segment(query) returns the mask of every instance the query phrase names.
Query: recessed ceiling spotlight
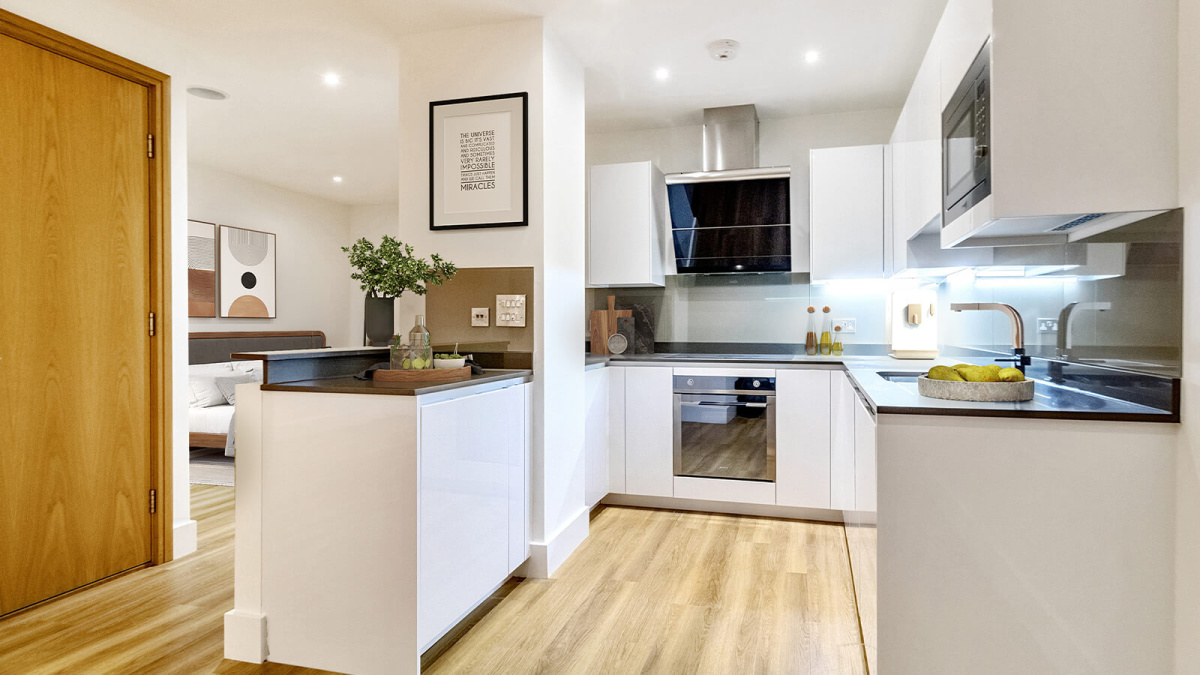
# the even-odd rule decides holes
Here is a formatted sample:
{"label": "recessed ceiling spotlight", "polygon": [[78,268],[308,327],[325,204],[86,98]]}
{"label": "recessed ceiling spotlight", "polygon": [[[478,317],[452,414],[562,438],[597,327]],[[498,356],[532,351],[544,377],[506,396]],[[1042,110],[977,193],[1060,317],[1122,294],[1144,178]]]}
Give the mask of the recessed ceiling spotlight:
{"label": "recessed ceiling spotlight", "polygon": [[191,86],[186,89],[187,93],[196,97],[208,100],[224,100],[229,98],[229,94],[223,91],[214,88],[203,86]]}
{"label": "recessed ceiling spotlight", "polygon": [[661,67],[656,69],[654,74],[656,78],[661,81],[666,81],[669,77],[670,73],[668,69],[664,67]]}
{"label": "recessed ceiling spotlight", "polygon": [[327,86],[334,87],[338,86],[341,82],[341,78],[340,75],[334,72],[329,72],[323,75],[323,81]]}
{"label": "recessed ceiling spotlight", "polygon": [[820,59],[820,53],[816,50],[810,50],[805,53],[804,58],[805,62],[811,64],[818,62]]}
{"label": "recessed ceiling spotlight", "polygon": [[343,182],[343,177],[341,176],[334,176],[332,179],[334,183],[339,183],[339,184]]}
{"label": "recessed ceiling spotlight", "polygon": [[711,57],[715,60],[721,61],[730,60],[736,57],[740,45],[736,40],[728,39],[722,39],[709,43],[707,47]]}

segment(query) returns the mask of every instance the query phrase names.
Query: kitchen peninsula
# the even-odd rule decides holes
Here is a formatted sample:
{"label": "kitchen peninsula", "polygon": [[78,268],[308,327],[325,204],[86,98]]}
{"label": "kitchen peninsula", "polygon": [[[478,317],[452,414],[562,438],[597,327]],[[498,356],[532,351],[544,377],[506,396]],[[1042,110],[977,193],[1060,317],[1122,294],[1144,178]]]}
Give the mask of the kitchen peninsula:
{"label": "kitchen peninsula", "polygon": [[235,606],[225,617],[225,657],[250,662],[276,662],[353,673],[418,673],[421,653],[501,584],[528,556],[527,502],[531,371],[491,370],[461,382],[423,386],[355,379],[353,374],[387,358],[387,348],[354,348],[236,354],[234,358],[264,361],[264,383],[239,385],[237,395]]}

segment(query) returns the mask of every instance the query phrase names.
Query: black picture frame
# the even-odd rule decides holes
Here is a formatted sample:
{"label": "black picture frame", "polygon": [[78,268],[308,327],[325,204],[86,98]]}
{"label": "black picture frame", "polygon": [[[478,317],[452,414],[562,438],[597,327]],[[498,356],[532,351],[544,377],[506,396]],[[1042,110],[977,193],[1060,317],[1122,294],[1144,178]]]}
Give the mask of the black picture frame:
{"label": "black picture frame", "polygon": [[[429,104],[429,225],[431,231],[512,227],[529,226],[529,199],[528,168],[529,154],[528,131],[528,92],[516,92],[504,94],[434,101]],[[460,108],[464,113],[471,108],[481,108],[477,104],[498,102],[507,100],[519,101],[520,112],[520,153],[521,165],[519,173],[520,179],[520,219],[505,218],[495,221],[483,219],[479,222],[457,223],[439,223],[439,171],[440,161],[445,162],[445,149],[438,144],[437,138],[438,122],[448,117],[454,117],[455,107]],[[512,146],[519,141],[512,138]],[[510,156],[517,156],[514,151]]]}

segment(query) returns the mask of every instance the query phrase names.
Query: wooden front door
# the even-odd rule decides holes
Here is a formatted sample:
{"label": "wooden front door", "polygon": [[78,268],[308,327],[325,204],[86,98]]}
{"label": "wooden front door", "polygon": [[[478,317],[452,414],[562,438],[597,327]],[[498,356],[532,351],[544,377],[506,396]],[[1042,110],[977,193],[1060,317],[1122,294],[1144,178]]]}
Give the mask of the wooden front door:
{"label": "wooden front door", "polygon": [[152,290],[151,189],[148,149],[151,98],[147,87],[38,46],[0,34],[0,264],[0,616],[154,560],[149,498],[154,483],[154,374],[148,323]]}

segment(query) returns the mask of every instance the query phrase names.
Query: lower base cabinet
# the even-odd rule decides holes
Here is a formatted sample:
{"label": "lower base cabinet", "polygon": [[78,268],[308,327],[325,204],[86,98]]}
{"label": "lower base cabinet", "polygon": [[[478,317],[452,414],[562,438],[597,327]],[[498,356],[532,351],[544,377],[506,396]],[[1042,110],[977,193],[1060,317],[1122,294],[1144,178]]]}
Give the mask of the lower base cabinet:
{"label": "lower base cabinet", "polygon": [[776,370],[776,504],[784,506],[831,509],[830,476],[830,388],[831,376],[841,376],[839,372],[827,370]]}
{"label": "lower base cabinet", "polygon": [[673,368],[668,367],[630,367],[625,369],[625,494],[673,497],[674,451],[674,422]]}
{"label": "lower base cabinet", "polygon": [[508,578],[515,567],[525,560],[527,549],[525,484],[526,444],[524,424],[513,423],[526,417],[526,384],[420,407],[419,483],[418,643],[423,651]]}
{"label": "lower base cabinet", "polygon": [[855,497],[854,510],[873,513],[877,510],[876,499],[876,437],[877,421],[861,399],[856,397],[854,413],[854,491]]}

